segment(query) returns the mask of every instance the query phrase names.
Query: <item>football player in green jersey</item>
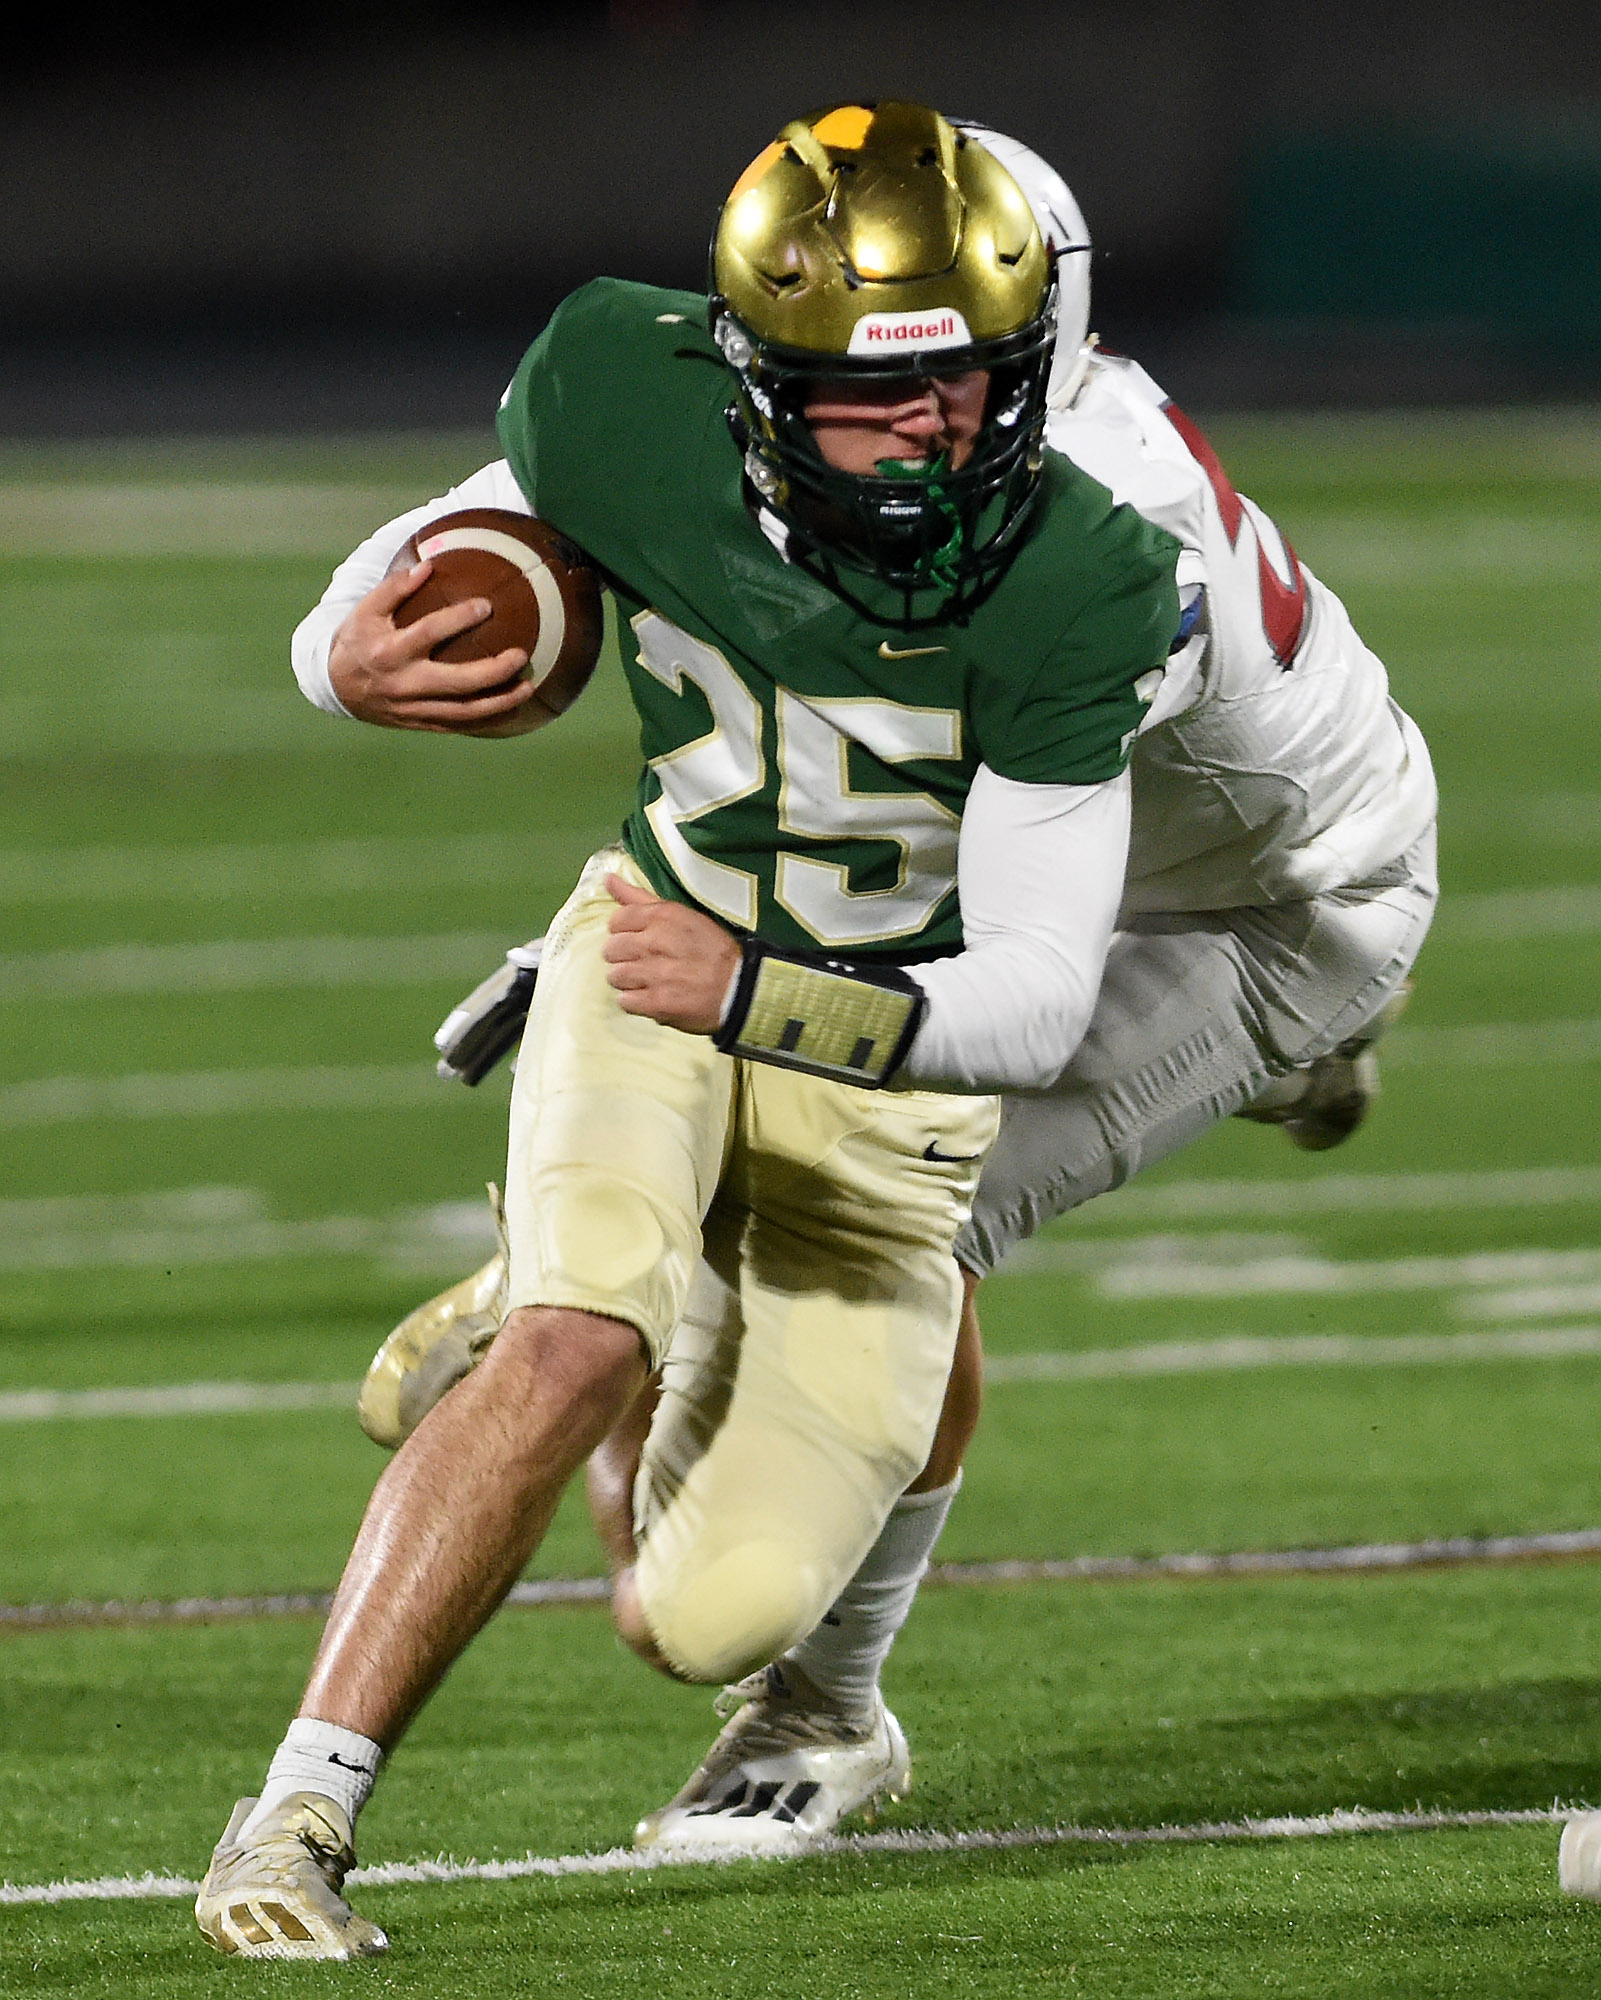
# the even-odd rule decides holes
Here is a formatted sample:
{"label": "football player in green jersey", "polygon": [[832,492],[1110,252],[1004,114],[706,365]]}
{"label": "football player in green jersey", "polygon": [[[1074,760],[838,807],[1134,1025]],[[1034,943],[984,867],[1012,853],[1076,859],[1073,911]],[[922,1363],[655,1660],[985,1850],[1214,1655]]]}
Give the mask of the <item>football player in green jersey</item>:
{"label": "football player in green jersey", "polygon": [[[196,1904],[202,1930],[224,1952],[336,1958],[382,1950],[386,1939],[341,1899],[354,1822],[384,1755],[522,1570],[572,1473],[663,1369],[635,1496],[637,1553],[614,1593],[620,1629],[641,1654],[686,1679],[729,1680],[763,1665],[813,1629],[930,1456],[963,1296],[952,1249],[997,1122],[996,1089],[1040,1086],[1061,1073],[1088,1023],[1118,907],[1129,828],[1128,747],[1179,645],[1181,545],[1042,443],[1057,312],[1057,276],[1023,192],[986,146],[919,105],[849,105],[787,127],[733,190],[716,235],[713,300],[602,281],[573,296],[528,353],[502,406],[501,433],[517,495],[600,563],[615,595],[646,767],[622,843],[594,857],[550,933],[518,1068],[508,1152],[508,1318],[480,1367],[420,1423],[378,1483],[334,1603],[302,1705],[259,1796],[236,1807]],[[325,671],[335,706],[372,722],[472,730],[519,700],[516,657],[451,670],[427,656],[476,606],[397,630],[392,616],[421,570],[369,590],[332,634]]]}
{"label": "football player in green jersey", "polygon": [[[972,1283],[1045,1219],[1068,1211],[1178,1148],[1231,1112],[1280,1127],[1299,1146],[1321,1151],[1351,1135],[1377,1088],[1372,1041],[1397,1012],[1433,906],[1433,783],[1426,748],[1330,590],[1301,566],[1266,514],[1237,495],[1203,436],[1133,361],[1099,352],[1089,332],[1088,229],[1070,191],[1049,166],[1015,139],[966,126],[1020,181],[1057,268],[1061,299],[1045,441],[1178,538],[1205,594],[1185,612],[1206,635],[1176,654],[1131,752],[1132,824],[1118,924],[1089,1029],[1051,1088],[1009,1102],[956,1253]],[[965,1311],[940,1424],[924,1471],[892,1509],[878,1540],[812,1635],[718,1700],[739,1708],[676,1798],[641,1819],[635,1842],[731,1853],[799,1852],[880,1791],[904,1788],[908,1752],[877,1680],[948,1511],[979,1406],[981,1344],[976,1313]],[[481,1271],[410,1314],[379,1349],[358,1405],[368,1434],[392,1449],[487,1349],[501,1324],[507,1273],[502,1249]],[[650,1410],[643,1397],[588,1463],[592,1512],[617,1569],[633,1562],[632,1484]],[[331,706],[324,657],[338,623],[381,576],[403,530],[391,529],[347,565],[296,637],[296,669],[309,696]],[[917,449],[892,391],[852,386],[851,416],[903,429],[856,463]],[[457,1073],[477,1079],[492,1056],[473,1027]],[[490,467],[469,482],[485,499],[515,484],[509,467]],[[482,991],[441,1031],[446,1045],[487,1003]],[[1564,1846],[1591,1857],[1584,1826]],[[417,512],[420,521],[454,504],[449,496]]]}

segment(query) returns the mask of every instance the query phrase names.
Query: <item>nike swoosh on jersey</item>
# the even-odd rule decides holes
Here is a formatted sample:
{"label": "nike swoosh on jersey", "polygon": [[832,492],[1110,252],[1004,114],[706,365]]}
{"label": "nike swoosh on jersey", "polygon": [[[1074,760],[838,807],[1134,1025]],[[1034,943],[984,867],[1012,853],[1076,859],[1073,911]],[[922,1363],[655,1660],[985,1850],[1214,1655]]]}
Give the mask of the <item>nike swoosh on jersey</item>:
{"label": "nike swoosh on jersey", "polygon": [[947,1164],[970,1164],[981,1156],[977,1155],[955,1156],[942,1153],[937,1149],[937,1142],[931,1140],[925,1148],[922,1156],[927,1162]]}
{"label": "nike swoosh on jersey", "polygon": [[878,648],[879,656],[886,660],[899,660],[928,655],[943,653],[950,649],[943,645],[895,649],[890,647],[887,641],[881,641]]}

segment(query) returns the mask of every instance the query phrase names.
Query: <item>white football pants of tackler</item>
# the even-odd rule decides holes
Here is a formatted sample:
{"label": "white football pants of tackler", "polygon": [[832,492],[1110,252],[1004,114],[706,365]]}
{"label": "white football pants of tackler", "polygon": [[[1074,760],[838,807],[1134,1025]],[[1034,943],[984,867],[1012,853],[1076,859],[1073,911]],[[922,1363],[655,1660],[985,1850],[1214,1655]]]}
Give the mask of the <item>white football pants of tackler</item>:
{"label": "white football pants of tackler", "polygon": [[1061,1080],[1047,1091],[1005,1097],[1000,1135],[983,1171],[971,1222],[957,1243],[960,1260],[982,1276],[1044,1222],[1118,1186],[1253,1101],[1274,1079],[1310,1063],[1358,1033],[1399,989],[1418,955],[1438,897],[1433,829],[1397,862],[1365,882],[1296,902],[1220,912],[1137,916],[1115,935],[1091,1025]]}

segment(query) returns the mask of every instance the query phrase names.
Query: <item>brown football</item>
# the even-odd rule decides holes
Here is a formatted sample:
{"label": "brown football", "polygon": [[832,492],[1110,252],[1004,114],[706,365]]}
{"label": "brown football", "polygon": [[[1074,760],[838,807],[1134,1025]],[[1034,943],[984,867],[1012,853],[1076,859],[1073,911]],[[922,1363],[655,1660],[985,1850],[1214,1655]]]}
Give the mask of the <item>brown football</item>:
{"label": "brown football", "polygon": [[408,625],[424,615],[477,596],[491,602],[491,617],[433,649],[432,658],[457,663],[485,658],[512,646],[526,650],[530,660],[524,676],[536,689],[532,698],[511,714],[472,733],[507,737],[541,728],[565,710],[583,690],[598,659],[604,628],[600,585],[595,569],[583,552],[546,523],[512,510],[466,509],[445,515],[419,529],[396,557],[394,569],[426,560],[433,564],[431,576],[394,612],[397,625]]}

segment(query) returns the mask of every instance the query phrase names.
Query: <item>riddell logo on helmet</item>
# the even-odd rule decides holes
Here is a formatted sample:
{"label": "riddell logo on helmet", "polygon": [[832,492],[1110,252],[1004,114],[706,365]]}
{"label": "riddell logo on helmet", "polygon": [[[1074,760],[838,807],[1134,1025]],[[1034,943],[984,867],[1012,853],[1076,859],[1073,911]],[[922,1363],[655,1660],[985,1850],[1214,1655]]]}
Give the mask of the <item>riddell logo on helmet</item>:
{"label": "riddell logo on helmet", "polygon": [[866,315],[855,323],[846,352],[851,356],[866,357],[901,349],[935,350],[969,346],[973,341],[964,315],[954,307],[922,312],[885,312]]}

